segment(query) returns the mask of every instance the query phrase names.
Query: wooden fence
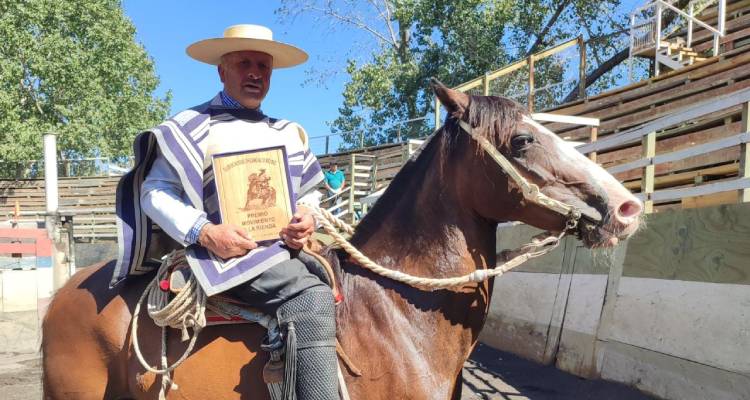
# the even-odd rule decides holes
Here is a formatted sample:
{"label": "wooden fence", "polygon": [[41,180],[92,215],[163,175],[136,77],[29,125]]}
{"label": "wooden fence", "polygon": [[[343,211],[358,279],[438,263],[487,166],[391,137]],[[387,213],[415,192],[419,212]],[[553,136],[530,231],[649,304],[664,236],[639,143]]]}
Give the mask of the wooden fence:
{"label": "wooden fence", "polygon": [[[527,78],[527,104],[530,112],[534,111],[535,93],[536,93],[534,72],[536,63],[544,59],[552,56],[572,47],[577,45],[580,59],[579,66],[579,80],[578,84],[580,98],[585,97],[586,46],[583,37],[579,37],[531,55],[524,59],[520,60],[502,68],[489,72],[482,76],[464,83],[453,89],[466,92],[481,88],[483,96],[490,95],[490,86],[492,82],[502,77],[524,68],[528,68]],[[435,118],[434,120],[436,129],[440,126],[441,106],[439,99],[435,97]]]}

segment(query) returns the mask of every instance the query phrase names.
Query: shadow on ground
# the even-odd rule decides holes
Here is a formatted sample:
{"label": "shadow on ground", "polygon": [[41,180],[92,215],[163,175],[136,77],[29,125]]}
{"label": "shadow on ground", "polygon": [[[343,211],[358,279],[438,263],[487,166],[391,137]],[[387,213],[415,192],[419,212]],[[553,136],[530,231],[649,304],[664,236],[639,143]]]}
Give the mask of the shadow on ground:
{"label": "shadow on ground", "polygon": [[475,350],[463,370],[464,385],[462,399],[467,400],[487,399],[498,400],[616,400],[649,400],[654,399],[632,388],[616,383],[600,380],[587,380],[561,371],[551,366],[545,366],[529,361],[508,353],[499,351],[487,346],[480,344]]}

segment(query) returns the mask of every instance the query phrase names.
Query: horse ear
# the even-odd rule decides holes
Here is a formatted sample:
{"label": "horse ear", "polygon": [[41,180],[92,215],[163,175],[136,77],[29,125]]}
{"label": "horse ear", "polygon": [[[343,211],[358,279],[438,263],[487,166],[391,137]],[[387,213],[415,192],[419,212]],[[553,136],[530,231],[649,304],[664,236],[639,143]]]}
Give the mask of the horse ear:
{"label": "horse ear", "polygon": [[470,97],[464,93],[448,88],[441,82],[435,78],[430,78],[430,84],[435,94],[446,109],[449,114],[458,119],[462,118],[468,109],[470,101]]}

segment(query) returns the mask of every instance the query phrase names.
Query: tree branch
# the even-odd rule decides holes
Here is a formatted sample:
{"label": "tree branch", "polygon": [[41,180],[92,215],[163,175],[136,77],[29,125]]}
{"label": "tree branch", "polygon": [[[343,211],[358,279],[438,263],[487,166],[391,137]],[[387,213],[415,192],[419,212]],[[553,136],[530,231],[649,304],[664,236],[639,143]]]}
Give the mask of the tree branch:
{"label": "tree branch", "polygon": [[[603,75],[608,72],[623,61],[628,58],[629,52],[629,48],[624,48],[603,63],[599,65],[596,69],[586,76],[585,88],[587,88]],[[566,103],[577,99],[579,94],[579,88],[576,87],[567,95],[562,103]]]}
{"label": "tree branch", "polygon": [[354,26],[372,34],[377,39],[392,46],[396,49],[398,49],[398,43],[390,40],[379,32],[361,20],[360,18],[343,15],[336,12],[330,8],[322,8],[313,6],[309,9],[319,12],[323,13],[323,14]]}
{"label": "tree branch", "polygon": [[[625,47],[611,57],[586,76],[585,88],[587,88],[603,75],[628,58],[629,54],[629,47]],[[577,99],[579,94],[579,89],[576,87],[567,95],[562,103],[566,103]],[[677,15],[676,13],[671,13],[666,19],[664,17],[663,26],[669,25]],[[674,5],[678,8],[683,9],[689,2],[689,0],[680,0]]]}
{"label": "tree branch", "polygon": [[388,0],[383,0],[383,4],[385,11],[385,16],[384,20],[388,29],[393,42],[396,43],[398,39],[397,40],[396,35],[392,25],[391,24],[391,11],[389,5]]}
{"label": "tree branch", "polygon": [[570,4],[571,0],[565,0],[559,4],[555,12],[547,22],[547,23],[540,33],[536,35],[536,39],[533,45],[529,49],[526,54],[526,57],[534,53],[539,47],[543,45],[544,39],[550,30],[554,25],[562,13],[565,9]]}

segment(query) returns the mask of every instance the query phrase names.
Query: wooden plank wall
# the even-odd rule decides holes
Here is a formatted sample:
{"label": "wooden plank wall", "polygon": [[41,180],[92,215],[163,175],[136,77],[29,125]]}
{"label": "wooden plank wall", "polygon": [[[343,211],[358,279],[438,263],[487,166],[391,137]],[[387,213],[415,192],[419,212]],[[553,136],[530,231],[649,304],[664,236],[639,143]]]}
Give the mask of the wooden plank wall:
{"label": "wooden plank wall", "polygon": [[[744,45],[721,55],[679,70],[580,101],[563,105],[547,112],[568,115],[599,118],[601,123],[597,133],[600,139],[669,114],[683,107],[750,87],[750,46]],[[702,182],[736,176],[738,170],[740,151],[738,146],[685,159],[656,165],[654,171],[656,177],[655,190],[671,187],[691,186]],[[741,133],[741,105],[656,133],[656,155],[683,149]],[[622,148],[597,154],[597,162],[608,168],[641,158],[644,151],[640,143]],[[577,127],[556,123],[550,123],[546,126],[567,140],[589,141],[590,131],[587,127]],[[642,169],[634,169],[615,175],[630,189],[637,192],[641,189]]]}
{"label": "wooden plank wall", "polygon": [[326,169],[331,162],[337,162],[339,169],[344,169],[348,182],[350,181],[351,171],[351,154],[362,154],[373,155],[377,157],[377,161],[375,164],[375,190],[378,190],[388,184],[400,169],[405,159],[404,155],[407,151],[407,143],[397,143],[384,145],[345,152],[320,156],[318,159],[322,167]]}
{"label": "wooden plank wall", "polygon": [[[116,234],[115,215],[115,193],[119,177],[85,177],[81,178],[58,178],[59,207],[61,211],[74,214],[75,236],[88,238],[101,237],[114,238]],[[45,210],[44,179],[33,179],[31,180],[0,180],[0,220],[9,221],[14,210],[17,201],[22,214],[21,221],[35,222],[43,222]]]}

